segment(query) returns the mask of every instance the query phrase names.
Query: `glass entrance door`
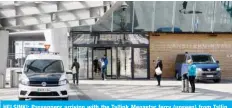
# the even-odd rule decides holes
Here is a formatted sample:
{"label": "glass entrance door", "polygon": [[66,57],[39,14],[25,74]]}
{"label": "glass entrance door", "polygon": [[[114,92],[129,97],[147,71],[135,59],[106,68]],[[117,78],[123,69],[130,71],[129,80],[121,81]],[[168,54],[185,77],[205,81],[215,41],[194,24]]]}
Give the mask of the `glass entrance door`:
{"label": "glass entrance door", "polygon": [[116,59],[114,63],[116,63],[116,69],[113,69],[117,72],[112,72],[116,74],[116,78],[121,79],[128,79],[132,78],[131,59],[131,47],[117,47],[116,50]]}
{"label": "glass entrance door", "polygon": [[133,78],[137,79],[141,78],[144,79],[149,78],[148,67],[149,69],[148,62],[149,62],[148,57],[148,51],[147,49],[149,48],[133,48],[132,53],[133,63],[132,61],[133,65]]}
{"label": "glass entrance door", "polygon": [[101,61],[100,63],[101,59],[105,56],[103,55],[106,55],[108,61],[107,70],[106,74],[107,78],[111,78],[112,76],[112,50],[111,48],[107,48],[104,47],[100,48],[93,48],[93,54],[92,69],[92,78],[95,79],[101,79]]}

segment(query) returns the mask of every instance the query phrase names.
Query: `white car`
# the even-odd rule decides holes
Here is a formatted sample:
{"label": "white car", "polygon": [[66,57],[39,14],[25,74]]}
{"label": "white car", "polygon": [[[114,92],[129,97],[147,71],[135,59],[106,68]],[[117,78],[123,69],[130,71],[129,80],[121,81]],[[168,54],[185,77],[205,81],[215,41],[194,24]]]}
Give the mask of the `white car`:
{"label": "white car", "polygon": [[31,54],[33,55],[28,55],[25,61],[25,63],[22,70],[22,74],[19,80],[20,81],[19,86],[19,92],[18,96],[19,100],[22,100],[36,98],[57,98],[65,100],[68,100],[68,91],[69,87],[67,78],[66,77],[66,73],[64,69],[63,63],[60,56],[59,55],[49,54]]}

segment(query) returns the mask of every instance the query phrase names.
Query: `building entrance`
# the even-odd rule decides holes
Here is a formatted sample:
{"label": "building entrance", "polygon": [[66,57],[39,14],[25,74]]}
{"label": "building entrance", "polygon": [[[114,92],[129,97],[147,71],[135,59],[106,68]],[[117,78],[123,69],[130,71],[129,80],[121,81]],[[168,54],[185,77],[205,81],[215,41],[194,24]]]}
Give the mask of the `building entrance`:
{"label": "building entrance", "polygon": [[106,55],[108,61],[106,73],[107,78],[112,76],[112,70],[111,72],[112,68],[111,70],[112,64],[111,60],[112,56],[112,48],[108,47],[96,47],[94,48],[93,49],[93,55],[92,72],[91,72],[94,80],[95,79],[102,79],[101,76],[102,69],[101,68],[101,62],[102,58]]}
{"label": "building entrance", "polygon": [[[83,35],[83,38],[84,38],[90,39],[86,42],[90,44],[83,43],[85,39],[83,39],[82,40],[80,35],[78,40],[78,37],[75,43],[75,40],[72,47],[74,48],[73,49],[72,57],[74,58],[76,57],[79,62],[81,67],[80,70],[80,79],[93,79],[98,80],[102,79],[101,76],[101,63],[100,61],[105,54],[107,56],[108,62],[106,74],[107,79],[148,79],[150,78],[149,69],[149,52],[148,41],[145,36],[144,38],[142,35],[136,34],[126,34],[127,37],[126,40],[121,39],[122,34],[117,34],[111,35],[107,34],[103,34],[99,36]],[[94,39],[91,41],[89,40]]]}

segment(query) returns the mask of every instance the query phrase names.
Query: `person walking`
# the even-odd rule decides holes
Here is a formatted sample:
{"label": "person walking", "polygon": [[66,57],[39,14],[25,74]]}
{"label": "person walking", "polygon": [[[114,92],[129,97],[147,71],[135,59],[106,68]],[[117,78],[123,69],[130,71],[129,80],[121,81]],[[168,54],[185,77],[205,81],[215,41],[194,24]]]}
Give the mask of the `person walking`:
{"label": "person walking", "polygon": [[102,80],[106,80],[106,74],[108,62],[108,60],[105,54],[104,56],[101,60],[101,72],[102,70],[101,75],[102,73],[101,77],[102,75]]}
{"label": "person walking", "polygon": [[188,64],[182,64],[181,73],[182,78],[181,76],[182,82],[182,92],[189,92],[189,87],[188,74]]}
{"label": "person walking", "polygon": [[162,60],[161,60],[158,58],[155,68],[155,74],[158,84],[157,86],[160,86],[161,84],[160,85],[162,76],[163,65]]}
{"label": "person walking", "polygon": [[[182,80],[182,92],[187,92],[188,94],[189,90],[189,85],[188,72],[188,67],[189,65],[187,60],[186,63],[182,64],[181,73],[182,78],[181,76]],[[188,58],[188,52],[185,52],[185,57]]]}
{"label": "person walking", "polygon": [[121,66],[120,59],[117,59],[117,80],[120,76],[120,74]]}
{"label": "person walking", "polygon": [[[79,84],[79,68],[80,68],[80,64],[77,62],[77,59],[74,59],[74,61],[72,65],[71,70],[73,70],[73,68],[75,67],[75,70],[74,71],[76,71],[76,73],[73,73],[73,82],[75,84],[75,82],[76,82],[77,85]],[[76,80],[76,81],[75,81]]]}
{"label": "person walking", "polygon": [[99,67],[100,69],[99,64],[99,62],[98,57],[95,57],[94,62],[93,60],[94,71],[96,75],[100,70]]}
{"label": "person walking", "polygon": [[192,60],[190,60],[192,59],[188,60],[188,65],[189,63],[188,70],[188,77],[191,87],[191,92],[194,93],[195,93],[195,84],[196,70],[196,65],[194,65]]}

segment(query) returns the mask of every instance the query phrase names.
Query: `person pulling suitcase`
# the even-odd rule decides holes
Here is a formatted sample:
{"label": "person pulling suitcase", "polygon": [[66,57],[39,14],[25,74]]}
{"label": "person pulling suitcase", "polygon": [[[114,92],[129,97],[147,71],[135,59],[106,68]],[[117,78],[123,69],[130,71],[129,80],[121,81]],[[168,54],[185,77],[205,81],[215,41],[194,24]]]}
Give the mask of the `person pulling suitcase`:
{"label": "person pulling suitcase", "polygon": [[188,77],[188,73],[184,73],[182,77],[183,88],[183,92],[185,92],[189,93],[189,84]]}
{"label": "person pulling suitcase", "polygon": [[182,70],[181,74],[182,72],[182,78],[181,76],[182,80],[182,92],[189,92],[189,87],[188,74],[188,64],[183,64],[182,68],[181,72]]}

